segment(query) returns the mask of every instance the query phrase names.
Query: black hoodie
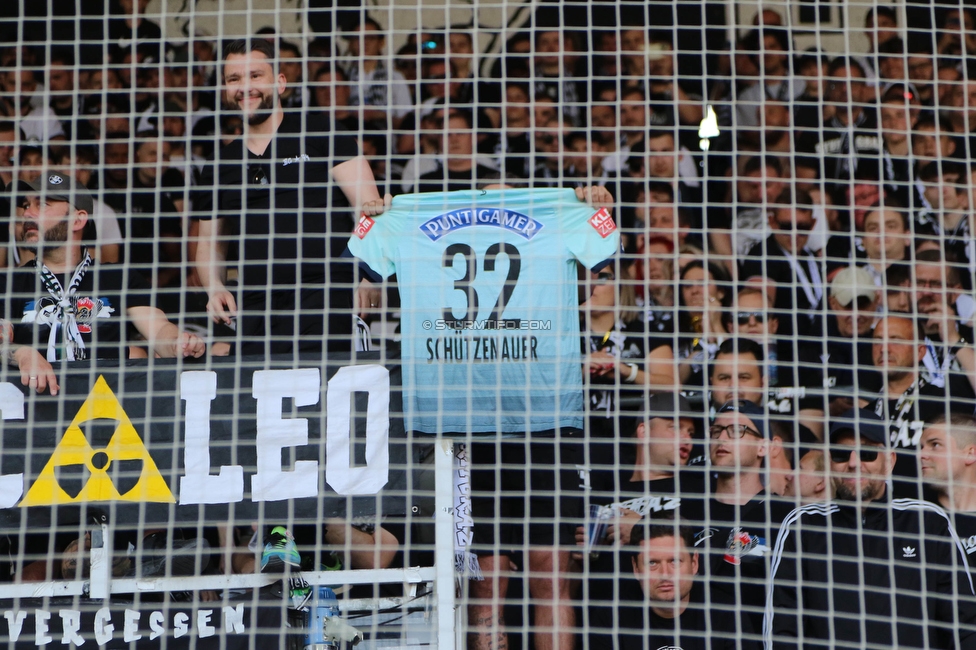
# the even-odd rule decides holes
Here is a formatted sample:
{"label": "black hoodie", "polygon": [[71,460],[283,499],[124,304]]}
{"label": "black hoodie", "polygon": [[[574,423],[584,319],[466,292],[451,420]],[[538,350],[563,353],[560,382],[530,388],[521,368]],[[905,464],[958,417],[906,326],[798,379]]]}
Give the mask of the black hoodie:
{"label": "black hoodie", "polygon": [[767,648],[863,648],[870,643],[872,647],[911,648],[976,648],[976,606],[966,556],[944,510],[930,503],[908,499],[887,500],[887,488],[883,497],[868,504],[863,513],[852,501],[812,504],[794,510],[783,522],[773,551],[770,575],[772,586],[767,601],[763,632]]}

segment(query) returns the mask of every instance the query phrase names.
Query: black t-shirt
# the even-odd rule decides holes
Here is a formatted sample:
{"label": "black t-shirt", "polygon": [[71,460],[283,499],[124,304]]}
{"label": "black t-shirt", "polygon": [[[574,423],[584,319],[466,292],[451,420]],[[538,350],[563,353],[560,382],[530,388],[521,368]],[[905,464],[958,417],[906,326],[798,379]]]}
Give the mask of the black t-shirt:
{"label": "black t-shirt", "polygon": [[[120,264],[92,265],[87,271],[72,300],[80,333],[84,342],[86,358],[117,358],[126,356],[128,319],[125,312],[130,308],[151,305],[150,286],[137,271]],[[35,259],[23,266],[0,276],[0,295],[6,296],[3,312],[5,318],[15,322],[14,339],[16,343],[33,347],[46,356],[51,326],[51,311],[56,302],[40,282]],[[57,341],[58,358],[63,358],[63,334],[59,331]],[[70,283],[73,273],[57,276],[63,287]]]}
{"label": "black t-shirt", "polygon": [[765,605],[766,581],[771,553],[782,521],[793,508],[794,504],[774,498],[763,491],[746,504],[739,506],[722,503],[714,498],[694,499],[682,497],[681,516],[690,523],[695,533],[696,548],[701,555],[699,572],[717,592],[723,593],[733,602],[740,602],[752,620],[753,629],[761,629]]}
{"label": "black t-shirt", "polygon": [[682,471],[680,479],[683,490],[679,491],[675,477],[647,480],[631,481],[634,471],[633,463],[628,463],[629,467],[621,467],[615,471],[591,472],[591,492],[590,503],[628,509],[643,517],[650,517],[679,509],[682,492],[693,494],[700,491],[701,482],[694,472]]}
{"label": "black t-shirt", "polygon": [[323,284],[327,275],[327,260],[341,256],[352,230],[353,220],[350,203],[331,177],[332,168],[359,155],[358,145],[351,135],[330,135],[327,121],[322,115],[286,113],[276,135],[263,154],[257,155],[247,150],[244,138],[239,138],[222,148],[216,158],[205,166],[200,185],[193,196],[194,219],[223,218],[230,226],[230,237],[240,241],[241,283],[247,290],[263,290],[270,284],[291,292],[299,280],[304,284]]}
{"label": "black t-shirt", "polygon": [[[126,23],[124,16],[112,16],[108,24],[108,36],[109,46],[114,49],[125,50],[135,45],[153,45],[158,47],[162,41],[162,34],[159,25],[154,22],[145,19],[141,19],[138,26],[134,29]],[[160,63],[157,59],[154,63]]]}
{"label": "black t-shirt", "polygon": [[521,133],[506,133],[499,143],[495,153],[502,172],[508,176],[528,177],[527,163],[532,147],[529,133],[523,132]]}
{"label": "black t-shirt", "polygon": [[828,399],[877,392],[882,384],[883,379],[874,365],[872,353],[873,345],[870,333],[856,339],[842,335],[837,326],[836,316],[828,314],[827,321],[826,352],[815,351],[824,355],[822,359],[826,373],[825,384]]}
{"label": "black t-shirt", "polygon": [[911,211],[922,204],[921,197],[917,190],[916,179],[914,171],[912,158],[907,156],[893,156],[886,150],[883,154],[883,161],[886,171],[885,176],[890,179],[886,186],[890,196],[896,198],[902,206]]}
{"label": "black t-shirt", "polygon": [[645,601],[640,586],[629,569],[620,583],[620,608],[606,608],[593,613],[589,620],[592,631],[590,647],[623,650],[661,650],[752,649],[760,647],[758,643],[742,637],[756,635],[748,616],[737,614],[733,603],[717,601],[714,595],[706,601],[705,585],[698,581],[692,587],[687,608],[680,616],[671,619],[658,616]]}
{"label": "black t-shirt", "polygon": [[797,135],[797,151],[817,155],[822,164],[822,178],[828,182],[828,187],[833,187],[833,181],[846,180],[854,177],[858,168],[870,166],[884,173],[884,169],[881,161],[883,142],[877,127],[877,116],[875,110],[866,108],[851,126],[842,124],[837,118],[832,118],[824,123],[822,128],[806,130]]}
{"label": "black t-shirt", "polygon": [[777,357],[767,356],[769,391],[767,401],[767,412],[783,416],[795,416],[803,409],[816,409],[825,410],[823,365],[818,356],[813,354],[813,345],[793,339],[779,339],[768,353],[773,353]]}

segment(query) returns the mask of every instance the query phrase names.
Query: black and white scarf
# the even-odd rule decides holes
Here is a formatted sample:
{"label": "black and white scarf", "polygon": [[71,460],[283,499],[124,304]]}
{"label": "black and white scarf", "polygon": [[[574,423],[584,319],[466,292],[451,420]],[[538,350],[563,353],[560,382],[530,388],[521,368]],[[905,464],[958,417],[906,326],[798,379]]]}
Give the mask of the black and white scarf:
{"label": "black and white scarf", "polygon": [[86,249],[83,260],[77,265],[66,290],[55,274],[41,263],[40,270],[40,281],[54,301],[47,319],[51,327],[48,341],[47,358],[49,362],[57,361],[58,329],[62,331],[65,351],[65,360],[72,361],[86,358],[85,345],[78,326],[74,297],[92,263],[92,259]]}

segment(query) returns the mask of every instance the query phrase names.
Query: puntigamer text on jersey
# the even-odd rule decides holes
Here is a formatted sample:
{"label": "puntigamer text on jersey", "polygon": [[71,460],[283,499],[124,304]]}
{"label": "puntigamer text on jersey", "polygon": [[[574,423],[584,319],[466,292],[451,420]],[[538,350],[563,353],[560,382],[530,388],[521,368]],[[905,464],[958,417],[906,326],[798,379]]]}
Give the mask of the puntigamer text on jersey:
{"label": "puntigamer text on jersey", "polygon": [[431,241],[436,241],[445,235],[459,229],[477,225],[482,226],[493,226],[505,229],[521,236],[527,240],[531,240],[544,226],[541,222],[521,213],[498,208],[483,208],[481,209],[463,209],[455,210],[433,217],[420,225],[420,229]]}

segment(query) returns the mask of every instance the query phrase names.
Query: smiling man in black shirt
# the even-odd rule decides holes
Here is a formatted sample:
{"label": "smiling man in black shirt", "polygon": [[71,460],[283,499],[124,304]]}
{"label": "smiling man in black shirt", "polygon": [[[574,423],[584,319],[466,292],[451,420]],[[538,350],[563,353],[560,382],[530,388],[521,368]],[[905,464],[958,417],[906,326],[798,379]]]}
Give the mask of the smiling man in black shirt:
{"label": "smiling man in black shirt", "polygon": [[[352,326],[352,265],[339,258],[360,211],[373,216],[386,209],[366,160],[359,152],[354,137],[328,134],[328,124],[320,115],[283,112],[279,97],[285,89],[285,78],[277,69],[274,46],[261,38],[234,41],[225,48],[223,71],[225,104],[239,109],[245,117],[244,136],[227,144],[207,167],[194,206],[199,232],[196,261],[200,279],[209,297],[208,312],[214,321],[229,324],[237,317],[242,354],[285,353],[296,351],[350,350]],[[239,244],[238,291],[232,292],[225,283],[226,269],[223,261],[227,241]]]}

